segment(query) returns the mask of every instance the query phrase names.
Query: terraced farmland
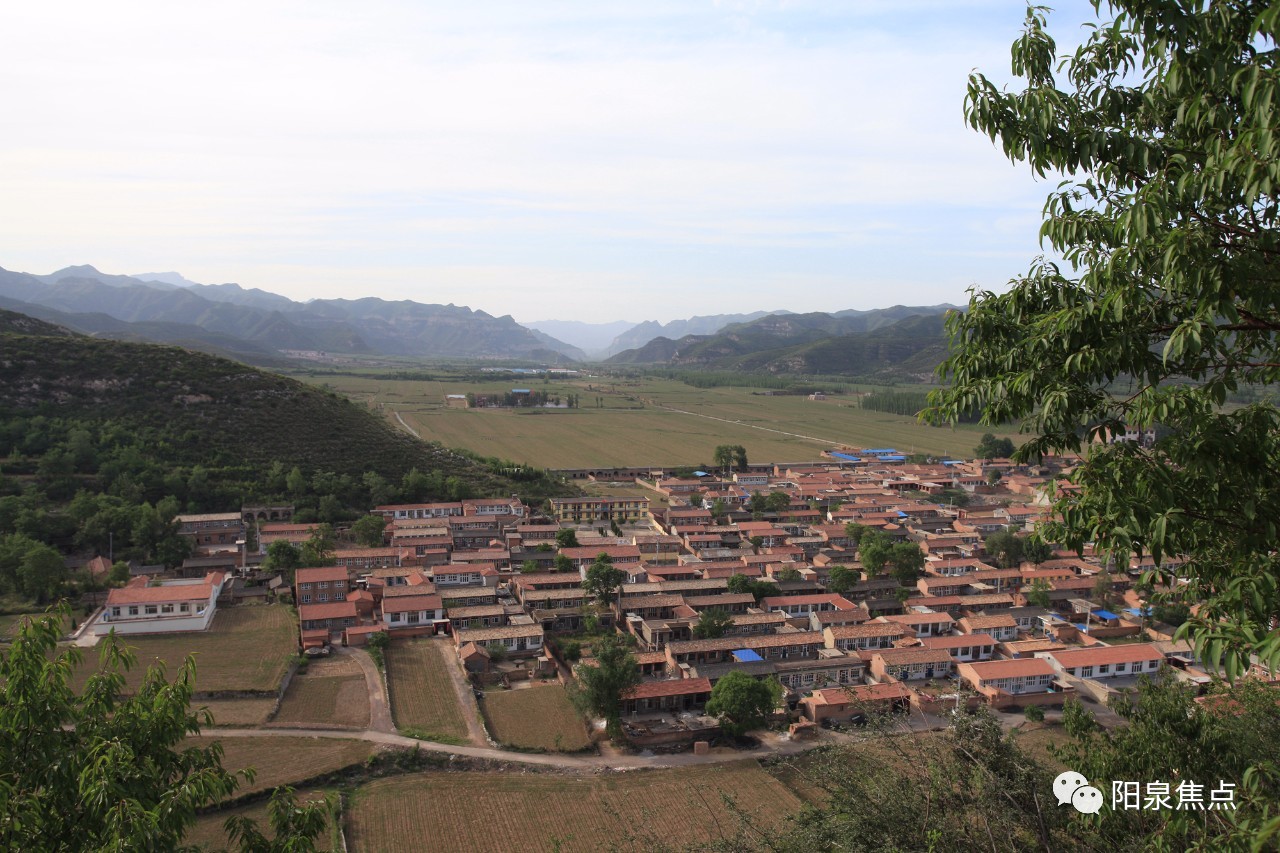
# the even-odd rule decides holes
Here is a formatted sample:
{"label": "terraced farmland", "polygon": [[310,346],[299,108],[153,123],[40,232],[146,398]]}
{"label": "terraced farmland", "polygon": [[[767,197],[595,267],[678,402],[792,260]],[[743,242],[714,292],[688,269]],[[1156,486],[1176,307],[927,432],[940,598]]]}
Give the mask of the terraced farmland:
{"label": "terraced farmland", "polygon": [[482,705],[492,736],[500,743],[523,748],[570,752],[581,750],[590,745],[585,725],[562,686],[557,684],[510,690],[491,690],[486,693]]}

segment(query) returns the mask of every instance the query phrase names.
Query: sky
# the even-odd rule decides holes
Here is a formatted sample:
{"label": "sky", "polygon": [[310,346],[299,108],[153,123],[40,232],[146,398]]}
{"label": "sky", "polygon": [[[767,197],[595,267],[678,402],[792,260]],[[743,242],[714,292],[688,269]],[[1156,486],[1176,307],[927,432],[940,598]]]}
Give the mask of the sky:
{"label": "sky", "polygon": [[[759,310],[815,311],[965,302],[968,288],[1000,290],[1041,252],[1037,236],[1043,200],[1057,180],[1037,180],[964,123],[963,99],[970,71],[1009,80],[1009,47],[1020,31],[1026,7],[1015,0],[758,0],[439,2],[426,0],[170,3],[8,3],[0,11],[0,90],[5,92],[0,154],[0,267],[37,274],[84,262],[111,274],[174,270],[201,283],[237,282],[299,299],[370,296],[462,305],[522,320],[635,321]],[[1087,3],[1057,2],[1049,26],[1063,50],[1080,37]]]}

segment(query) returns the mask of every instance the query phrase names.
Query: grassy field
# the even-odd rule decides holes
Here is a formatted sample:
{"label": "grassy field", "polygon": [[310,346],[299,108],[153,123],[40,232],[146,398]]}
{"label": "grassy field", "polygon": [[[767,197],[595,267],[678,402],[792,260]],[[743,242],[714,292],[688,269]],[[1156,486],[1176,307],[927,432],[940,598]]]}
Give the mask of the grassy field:
{"label": "grassy field", "polygon": [[364,729],[370,724],[370,710],[368,692],[362,670],[354,659],[347,657],[312,660],[305,673],[297,673],[292,679],[273,723],[283,725],[324,726]]}
{"label": "grassy field", "polygon": [[571,752],[586,748],[590,742],[583,720],[572,704],[564,688],[557,684],[510,690],[492,690],[487,692],[481,706],[487,720],[490,733],[500,743],[519,747]]}
{"label": "grassy field", "polygon": [[222,737],[208,735],[186,740],[185,745],[204,746],[215,741],[221,742],[224,752],[222,764],[229,771],[255,769],[254,782],[242,782],[238,795],[273,789],[281,785],[293,785],[318,776],[363,763],[378,748],[365,741],[337,738],[275,737]]}
{"label": "grassy field", "polygon": [[358,791],[347,814],[347,838],[357,851],[396,851],[417,843],[477,853],[488,851],[593,851],[605,849],[653,849],[649,839],[660,839],[667,850],[734,834],[740,822],[722,797],[731,797],[740,811],[768,830],[801,807],[801,801],[752,761],[728,764],[581,777],[545,774],[455,773],[417,774],[372,782]]}
{"label": "grassy field", "polygon": [[403,731],[411,731],[414,736],[450,743],[467,743],[468,735],[467,725],[457,701],[457,695],[449,674],[445,668],[448,664],[435,646],[440,644],[425,640],[396,641],[386,652],[386,676],[391,697],[392,713],[396,726]]}
{"label": "grassy field", "polygon": [[[268,800],[264,799],[248,805],[218,811],[199,816],[194,825],[187,833],[184,839],[185,843],[207,850],[222,850],[229,849],[230,845],[224,829],[224,824],[227,819],[234,816],[245,816],[255,821],[269,838]],[[331,832],[327,830],[317,838],[317,851],[329,851],[334,849]],[[297,792],[299,801],[322,800],[326,792],[322,790],[309,790]],[[337,792],[328,792],[335,796]]]}
{"label": "grassy field", "polygon": [[[197,671],[196,690],[203,692],[232,691],[271,691],[277,689],[296,649],[297,623],[291,609],[277,605],[246,605],[219,609],[209,630],[202,632],[125,637],[124,643],[136,651],[138,663],[127,675],[127,687],[134,688],[141,683],[147,666],[162,661],[171,678],[189,654],[195,654]],[[75,675],[77,686],[82,686],[99,664],[98,649],[88,649]]]}
{"label": "grassy field", "polygon": [[[968,456],[983,433],[992,429],[968,425],[945,429],[921,425],[913,418],[860,409],[856,396],[833,395],[825,402],[813,402],[802,396],[769,396],[745,387],[698,388],[670,379],[642,379],[597,386],[594,378],[534,385],[553,394],[578,393],[584,408],[524,410],[446,408],[444,394],[509,390],[518,381],[510,379],[480,382],[381,380],[369,377],[324,377],[324,384],[372,406],[391,419],[396,412],[425,439],[542,467],[653,466],[709,463],[719,444],[742,444],[751,460],[800,462],[818,459],[822,450],[841,444],[859,447],[895,447],[906,452]],[[1018,436],[996,430],[996,435]]]}

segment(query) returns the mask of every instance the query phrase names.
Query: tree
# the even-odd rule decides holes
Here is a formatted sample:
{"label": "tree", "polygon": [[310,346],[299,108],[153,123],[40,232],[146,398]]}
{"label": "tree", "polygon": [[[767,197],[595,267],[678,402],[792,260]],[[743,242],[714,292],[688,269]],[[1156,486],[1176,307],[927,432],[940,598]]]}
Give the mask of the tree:
{"label": "tree", "polygon": [[553,564],[553,571],[560,572],[570,572],[574,571],[576,567],[573,561],[563,554],[557,554],[554,559]]}
{"label": "tree", "polygon": [[859,560],[870,576],[878,575],[890,558],[891,552],[891,542],[881,531],[872,530],[863,535],[859,544],[858,551]]}
{"label": "tree", "polygon": [[301,565],[301,551],[291,543],[284,539],[274,541],[268,546],[266,557],[262,564],[262,570],[267,571],[277,571],[288,573],[293,571]]}
{"label": "tree", "polygon": [[384,541],[384,531],[387,519],[383,516],[370,514],[362,517],[354,522],[351,529],[357,543],[367,547],[380,547]]}
{"label": "tree", "polygon": [[861,541],[862,537],[872,529],[864,525],[853,522],[848,522],[845,526],[845,534],[855,548],[859,546]]}
{"label": "tree", "polygon": [[1008,529],[1004,529],[991,535],[985,540],[984,545],[987,554],[993,557],[1002,568],[1015,568],[1021,564],[1024,554],[1024,540]]}
{"label": "tree", "polygon": [[562,548],[575,548],[579,546],[575,531],[570,528],[566,528],[557,531],[555,537],[557,544]]}
{"label": "tree", "polygon": [[621,735],[620,718],[622,694],[640,682],[640,671],[635,659],[621,637],[615,634],[609,634],[592,641],[594,665],[584,665],[575,670],[582,688],[578,700],[587,712],[605,719],[611,736]]}
{"label": "tree", "polygon": [[749,537],[748,541],[752,548],[754,554],[759,554],[760,549],[765,541],[763,536],[756,535]]}
{"label": "tree", "polygon": [[333,811],[333,802],[327,797],[300,805],[292,787],[279,787],[273,793],[268,804],[268,817],[273,837],[269,838],[259,828],[255,821],[242,815],[228,818],[224,826],[229,838],[241,853],[311,853],[319,849],[316,840],[327,826],[327,814]]}
{"label": "tree", "polygon": [[738,445],[720,445],[715,448],[713,459],[715,465],[723,470],[727,479],[731,470],[735,467],[739,469],[745,469],[747,465],[747,454],[744,446]]}
{"label": "tree", "polygon": [[300,561],[303,566],[321,566],[330,564],[336,546],[336,542],[331,525],[324,523],[316,526],[309,537],[300,548]]}
{"label": "tree", "polygon": [[530,559],[523,561],[520,566],[520,572],[523,574],[531,574],[539,571],[539,565],[537,561]]}
{"label": "tree", "polygon": [[921,548],[914,542],[908,541],[894,544],[890,549],[888,561],[892,564],[891,574],[899,583],[905,586],[913,585],[920,575],[923,569],[925,561],[925,555]]}
{"label": "tree", "polygon": [[1037,566],[1054,557],[1054,551],[1051,545],[1036,536],[1023,540],[1023,558]]}
{"label": "tree", "polygon": [[1027,705],[1024,709],[1024,714],[1027,721],[1039,723],[1045,721],[1045,713],[1042,707],[1037,704]]}
{"label": "tree", "polygon": [[[1013,49],[1013,72],[1026,80],[1022,91],[1011,91],[977,73],[970,78],[966,109],[969,123],[1038,175],[1071,174],[1047,199],[1040,239],[1067,264],[1039,260],[1004,293],[975,292],[966,311],[948,315],[951,353],[939,370],[948,385],[931,396],[930,421],[953,421],[977,409],[986,425],[1018,421],[1031,438],[1015,454],[1020,458],[1089,449],[1069,479],[1082,490],[1057,500],[1050,538],[1074,550],[1089,542],[1122,565],[1132,553],[1150,553],[1163,582],[1174,580],[1164,556],[1181,555],[1185,594],[1203,605],[1179,632],[1232,678],[1248,667],[1251,653],[1280,666],[1280,633],[1268,629],[1280,608],[1280,491],[1273,487],[1280,454],[1280,410],[1268,399],[1227,407],[1228,397],[1247,384],[1266,385],[1280,379],[1280,312],[1276,307],[1280,162],[1274,107],[1277,86],[1276,45],[1280,11],[1264,0],[1210,0],[1156,5],[1142,0],[1113,0],[1114,22],[1101,22],[1060,66],[1042,9],[1033,8]],[[1145,430],[1163,426],[1154,443],[1113,440],[1133,426]]]}
{"label": "tree", "polygon": [[739,737],[751,730],[762,727],[778,705],[783,695],[783,687],[774,679],[758,680],[739,670],[732,670],[718,680],[712,689],[711,697],[706,706],[706,714],[719,718],[722,730],[730,736]]}
{"label": "tree", "polygon": [[1025,597],[1029,605],[1049,609],[1051,606],[1051,600],[1049,596],[1050,588],[1049,584],[1042,578],[1038,578],[1033,581],[1029,590],[1025,593]]}
{"label": "tree", "polygon": [[774,574],[775,579],[780,582],[790,582],[802,580],[802,574],[797,568],[783,568]]}
{"label": "tree", "polygon": [[582,586],[584,590],[595,597],[598,601],[607,606],[613,602],[618,589],[626,579],[626,573],[614,566],[610,557],[602,551],[588,568]]}
{"label": "tree", "polygon": [[975,458],[984,459],[1006,458],[1011,457],[1015,449],[1011,438],[997,439],[992,433],[985,433],[974,451]]}
{"label": "tree", "polygon": [[834,565],[829,571],[826,587],[830,592],[842,595],[853,589],[860,580],[859,574],[844,565]]}
{"label": "tree", "polygon": [[[69,682],[82,654],[78,648],[59,648],[60,618],[39,618],[22,625],[0,661],[0,847],[11,850],[178,850],[185,831],[195,822],[197,809],[218,803],[236,791],[240,776],[221,767],[221,745],[183,746],[187,738],[197,735],[210,718],[189,709],[195,682],[195,660],[189,657],[169,683],[160,667],[149,667],[139,687],[126,695],[124,673],[137,659],[111,635],[103,641],[101,667],[78,692]],[[291,835],[297,851],[324,829],[324,806],[297,804],[293,822],[278,828]],[[277,843],[291,840],[277,835]]]}
{"label": "tree", "polygon": [[697,639],[716,639],[723,637],[728,628],[733,624],[732,618],[728,612],[718,608],[711,608],[700,613],[698,621],[693,630],[693,636]]}
{"label": "tree", "polygon": [[114,586],[122,586],[130,580],[131,576],[130,567],[126,562],[120,561],[116,561],[112,566],[108,576],[108,582]]}
{"label": "tree", "polygon": [[722,519],[727,513],[728,508],[726,502],[721,498],[716,498],[713,502],[710,508],[711,515],[715,519]]}

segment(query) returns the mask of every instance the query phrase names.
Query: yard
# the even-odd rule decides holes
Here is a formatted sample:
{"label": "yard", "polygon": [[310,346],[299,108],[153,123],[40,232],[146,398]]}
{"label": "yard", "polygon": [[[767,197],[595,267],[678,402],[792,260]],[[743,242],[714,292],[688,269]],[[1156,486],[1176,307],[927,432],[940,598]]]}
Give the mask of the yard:
{"label": "yard", "polygon": [[481,704],[492,736],[500,743],[521,748],[571,752],[584,749],[591,744],[585,725],[562,685],[535,685],[524,689],[503,690],[497,689],[486,692]]}
{"label": "yard", "polygon": [[420,639],[394,642],[386,651],[386,675],[395,725],[404,733],[423,739],[456,744],[468,743],[468,728],[462,711],[459,707],[457,693],[446,667],[452,664],[442,653],[452,653],[445,642]]}
{"label": "yard", "polygon": [[294,726],[316,726],[363,729],[369,726],[370,709],[367,685],[361,668],[353,658],[347,656],[313,659],[304,672],[300,671],[292,679],[273,723]]}
{"label": "yard", "polygon": [[675,849],[732,835],[740,828],[742,815],[767,832],[802,807],[801,801],[753,761],[583,777],[554,774],[508,774],[484,772],[422,773],[368,783],[357,792],[347,813],[347,839],[355,851],[401,850],[414,843],[478,853],[486,851],[594,851],[604,849],[658,849]]}
{"label": "yard", "polygon": [[[138,663],[126,676],[127,689],[134,689],[141,683],[147,668],[155,662],[163,663],[171,679],[188,655],[196,655],[196,691],[208,693],[223,691],[252,691],[271,692],[278,688],[297,647],[297,622],[292,610],[284,605],[242,605],[219,608],[208,631],[123,637],[122,644],[136,651]],[[75,685],[80,688],[98,667],[103,640],[96,648],[85,650],[84,657],[75,674]]]}

